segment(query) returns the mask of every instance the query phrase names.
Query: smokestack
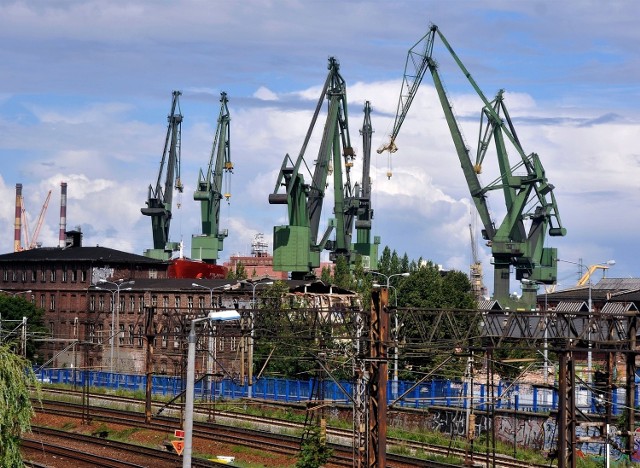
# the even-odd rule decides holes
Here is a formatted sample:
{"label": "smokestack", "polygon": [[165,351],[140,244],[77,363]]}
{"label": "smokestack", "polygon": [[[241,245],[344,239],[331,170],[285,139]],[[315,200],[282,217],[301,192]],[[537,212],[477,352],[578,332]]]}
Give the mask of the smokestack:
{"label": "smokestack", "polygon": [[14,243],[14,252],[22,251],[21,244],[21,232],[22,226],[21,222],[22,212],[22,184],[17,182],[16,187],[15,214]]}
{"label": "smokestack", "polygon": [[67,182],[61,182],[61,194],[60,217],[59,245],[60,248],[66,248],[66,219],[67,197]]}

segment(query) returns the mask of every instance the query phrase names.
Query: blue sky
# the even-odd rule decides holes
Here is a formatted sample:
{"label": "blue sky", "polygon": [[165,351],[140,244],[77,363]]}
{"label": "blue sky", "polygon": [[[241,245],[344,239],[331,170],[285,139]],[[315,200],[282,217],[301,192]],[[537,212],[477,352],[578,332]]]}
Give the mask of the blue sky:
{"label": "blue sky", "polygon": [[[377,148],[391,131],[407,50],[425,34],[431,22],[437,24],[488,97],[505,88],[506,101],[526,153],[538,152],[555,193],[567,237],[549,239],[548,245],[559,248],[559,258],[586,265],[616,259],[609,276],[640,276],[637,209],[640,151],[637,143],[640,127],[640,33],[637,27],[640,11],[635,1],[393,1],[142,1],[4,1],[0,1],[0,161],[0,217],[5,233],[0,238],[0,252],[12,250],[15,183],[23,183],[25,200],[32,227],[49,190],[54,191],[39,239],[46,245],[57,245],[60,181],[68,182],[68,227],[82,227],[85,245],[101,245],[139,253],[152,245],[150,219],[141,215],[149,185],[155,181],[162,153],[172,90],[180,90],[183,121],[182,178],[185,188],[179,210],[175,206],[170,238],[184,241],[189,252],[191,235],[199,232],[199,208],[192,198],[199,168],[207,165],[218,113],[220,91],[228,93],[231,118],[231,153],[236,169],[231,181],[232,202],[221,211],[221,226],[230,230],[222,257],[249,252],[254,234],[261,232],[270,243],[273,226],[286,223],[286,208],[268,204],[284,154],[298,155],[327,71],[327,58],[335,55],[347,84],[351,137],[358,151],[364,101],[372,102],[373,145]],[[393,157],[393,178],[386,179],[387,157],[375,155],[372,163],[374,231],[392,249],[467,272],[471,253],[468,225],[471,219],[469,194],[429,78],[423,83],[397,141],[400,150]],[[442,48],[434,50],[469,146],[475,147],[481,103]],[[577,266],[560,263],[560,289],[577,282]],[[489,249],[479,246],[488,286],[492,277]],[[501,221],[500,202],[495,200],[496,219]],[[318,145],[306,152],[310,161]]]}

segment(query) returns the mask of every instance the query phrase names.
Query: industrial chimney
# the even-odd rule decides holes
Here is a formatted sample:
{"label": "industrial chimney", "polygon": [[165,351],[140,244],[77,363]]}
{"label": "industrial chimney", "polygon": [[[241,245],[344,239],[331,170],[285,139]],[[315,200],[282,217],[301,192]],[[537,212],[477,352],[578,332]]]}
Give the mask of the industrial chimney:
{"label": "industrial chimney", "polygon": [[61,182],[61,193],[60,216],[59,244],[59,248],[66,248],[66,219],[67,197],[67,182]]}
{"label": "industrial chimney", "polygon": [[14,242],[14,252],[22,251],[21,244],[21,232],[22,226],[21,222],[22,214],[22,184],[17,182],[16,187],[15,214]]}

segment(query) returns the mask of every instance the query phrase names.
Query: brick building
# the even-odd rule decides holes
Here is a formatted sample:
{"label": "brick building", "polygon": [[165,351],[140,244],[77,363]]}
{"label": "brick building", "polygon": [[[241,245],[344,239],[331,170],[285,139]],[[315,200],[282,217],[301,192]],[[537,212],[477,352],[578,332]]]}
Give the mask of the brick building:
{"label": "brick building", "polygon": [[[183,365],[186,348],[186,338],[191,319],[205,315],[212,309],[252,309],[252,303],[264,287],[259,282],[272,282],[265,278],[242,281],[216,279],[212,280],[172,279],[166,277],[168,263],[161,261],[104,247],[84,247],[77,241],[67,248],[39,248],[0,255],[0,290],[13,294],[24,293],[26,298],[44,310],[44,321],[50,333],[42,341],[37,361],[51,367],[82,367],[130,373],[145,373],[148,350],[146,334],[149,330],[154,334],[152,368],[155,373],[177,374]],[[238,362],[241,333],[238,321],[218,325],[208,330],[209,354],[213,351],[217,363],[228,372],[237,373],[243,364]],[[288,281],[290,293],[297,303],[313,307],[330,307],[335,303],[352,304],[355,300],[355,294],[318,282]],[[153,313],[153,326],[146,329],[146,319]],[[200,369],[207,365],[207,360],[201,357],[197,364]],[[208,343],[200,343],[201,349]]]}

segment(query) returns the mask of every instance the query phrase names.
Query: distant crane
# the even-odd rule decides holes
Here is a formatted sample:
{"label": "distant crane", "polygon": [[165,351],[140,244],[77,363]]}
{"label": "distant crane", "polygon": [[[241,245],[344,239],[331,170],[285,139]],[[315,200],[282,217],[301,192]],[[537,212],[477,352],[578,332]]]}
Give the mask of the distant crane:
{"label": "distant crane", "polygon": [[199,173],[197,188],[194,194],[194,200],[201,202],[201,211],[202,235],[192,236],[191,253],[191,258],[202,260],[208,263],[215,263],[218,258],[218,252],[223,251],[223,241],[228,235],[228,230],[219,230],[220,207],[222,198],[228,200],[231,196],[230,190],[223,190],[223,175],[232,173],[233,167],[230,157],[230,116],[227,104],[228,103],[227,94],[222,91],[220,99],[221,105],[214,139],[206,175],[201,169]]}
{"label": "distant crane", "polygon": [[[141,214],[152,217],[153,248],[145,251],[144,256],[161,260],[169,260],[173,252],[179,250],[179,242],[169,242],[169,232],[172,215],[172,205],[174,186],[180,192],[184,191],[180,178],[181,126],[183,118],[179,110],[179,101],[180,91],[173,91],[172,105],[168,120],[168,124],[163,153],[155,186],[150,185],[148,191],[147,208],[141,208]],[[161,180],[165,176],[163,185]]]}
{"label": "distant crane", "polygon": [[599,264],[590,265],[587,270],[578,281],[577,286],[583,286],[589,283],[590,279],[592,275],[595,271],[599,269],[606,270],[616,263],[614,260],[609,260],[608,262]]}
{"label": "distant crane", "polygon": [[49,190],[36,222],[35,227],[30,237],[29,232],[29,228],[24,201],[24,197],[20,194],[21,200],[21,217],[23,226],[24,246],[21,250],[29,250],[37,247],[37,242],[48,206],[52,191]]}
{"label": "distant crane", "polygon": [[[350,233],[348,229],[349,222],[346,215],[344,186],[349,186],[348,171],[355,156],[349,137],[346,91],[346,84],[339,72],[339,62],[333,57],[329,57],[329,71],[307,133],[298,157],[295,162],[287,153],[284,158],[274,191],[268,198],[270,204],[287,204],[289,225],[274,226],[274,270],[290,272],[291,279],[302,279],[314,276],[314,270],[320,266],[320,252],[325,249],[329,250],[332,261],[343,255],[350,264],[351,250]],[[303,165],[308,169],[304,156],[325,98],[328,102],[328,111],[311,183],[306,183],[301,172]],[[327,179],[332,172],[334,183],[334,217],[322,237],[318,239],[322,207],[328,185]],[[347,168],[347,183],[343,184],[342,160]],[[335,240],[328,240],[334,228],[336,233]],[[282,186],[286,189],[284,193],[279,193]]]}
{"label": "distant crane", "polygon": [[470,268],[470,279],[472,292],[476,301],[482,300],[486,294],[486,289],[483,282],[483,277],[482,264],[479,259],[477,249],[477,241],[474,229],[470,222],[469,227],[471,242],[472,262]]}
{"label": "distant crane", "polygon": [[[554,188],[547,180],[543,166],[537,154],[525,154],[503,100],[504,91],[500,90],[492,102],[487,99],[435,24],[431,26],[428,33],[410,49],[406,60],[404,76],[393,129],[389,143],[377,151],[397,151],[395,140],[426,71],[430,71],[470,193],[484,226],[482,233],[492,251],[494,270],[494,298],[506,304],[510,302],[509,284],[511,267],[515,268],[516,278],[522,282],[523,295],[519,304],[526,307],[535,305],[537,283],[552,284],[557,281],[557,249],[544,247],[545,236],[566,236],[566,230],[561,224],[557,206],[553,192]],[[438,71],[438,65],[433,57],[433,49],[437,35],[484,104],[481,114],[481,124],[475,164],[471,162],[469,152]],[[494,140],[500,173],[496,179],[486,186],[482,186],[478,178],[490,141]],[[507,214],[498,228],[491,217],[487,203],[487,194],[494,190],[502,190]],[[521,159],[514,167],[510,165],[506,144],[508,140]],[[524,175],[515,175],[517,171],[524,172]]]}

